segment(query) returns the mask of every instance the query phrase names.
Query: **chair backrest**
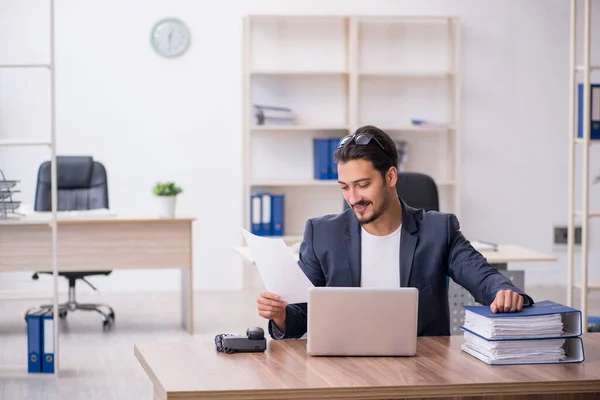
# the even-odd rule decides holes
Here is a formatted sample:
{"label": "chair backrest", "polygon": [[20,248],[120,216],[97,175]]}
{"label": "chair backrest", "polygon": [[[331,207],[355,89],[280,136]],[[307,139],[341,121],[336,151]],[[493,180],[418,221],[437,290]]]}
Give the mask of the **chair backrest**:
{"label": "chair backrest", "polygon": [[[109,207],[107,174],[104,167],[101,163],[94,161],[92,157],[86,156],[57,156],[57,211],[89,210]],[[51,211],[52,202],[51,197],[51,161],[46,161],[39,167],[34,207],[35,211]]]}
{"label": "chair backrest", "polygon": [[[437,187],[434,180],[429,176],[425,174],[416,172],[399,172],[396,187],[396,191],[399,197],[403,199],[408,205],[417,208],[421,208],[427,211],[439,211],[439,199]],[[346,201],[344,201],[344,209],[348,209],[349,207]]]}
{"label": "chair backrest", "polygon": [[399,196],[410,206],[417,208],[421,208],[427,211],[439,211],[439,199],[437,186],[434,180],[429,176],[425,174],[416,172],[402,172],[398,174],[398,179],[396,185],[396,190]]}

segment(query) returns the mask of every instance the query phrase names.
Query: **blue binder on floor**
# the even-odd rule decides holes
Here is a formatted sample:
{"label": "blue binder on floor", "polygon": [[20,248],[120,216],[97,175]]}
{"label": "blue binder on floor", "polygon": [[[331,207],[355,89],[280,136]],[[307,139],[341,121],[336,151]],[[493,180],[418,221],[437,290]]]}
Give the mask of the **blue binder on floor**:
{"label": "blue binder on floor", "polygon": [[28,373],[37,373],[42,372],[42,365],[41,361],[42,353],[42,315],[46,312],[42,311],[36,311],[27,316],[27,339],[28,365]]}
{"label": "blue binder on floor", "polygon": [[41,368],[43,373],[54,373],[54,326],[53,311],[49,311],[42,316],[42,338],[43,342],[42,347],[42,364]]}

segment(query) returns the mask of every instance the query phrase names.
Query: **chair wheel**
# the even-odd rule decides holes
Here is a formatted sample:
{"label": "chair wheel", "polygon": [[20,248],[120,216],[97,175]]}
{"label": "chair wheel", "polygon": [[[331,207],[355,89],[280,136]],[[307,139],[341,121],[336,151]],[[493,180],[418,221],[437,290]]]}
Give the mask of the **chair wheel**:
{"label": "chair wheel", "polygon": [[67,314],[67,311],[62,311],[60,312],[59,313],[59,318],[62,319],[66,318]]}
{"label": "chair wheel", "polygon": [[103,328],[104,330],[108,330],[112,328],[112,320],[110,319],[105,319],[107,320],[103,320]]}
{"label": "chair wheel", "polygon": [[113,312],[112,309],[108,315],[109,319],[111,319],[114,323],[115,315],[114,310]]}

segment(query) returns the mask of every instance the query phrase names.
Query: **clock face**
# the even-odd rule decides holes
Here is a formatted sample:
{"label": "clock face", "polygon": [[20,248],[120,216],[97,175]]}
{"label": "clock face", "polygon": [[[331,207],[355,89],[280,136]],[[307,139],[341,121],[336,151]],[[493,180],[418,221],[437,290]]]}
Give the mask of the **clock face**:
{"label": "clock face", "polygon": [[151,35],[151,42],[153,47],[157,53],[165,57],[172,58],[180,56],[188,49],[190,42],[190,35],[188,29],[182,21],[172,18],[159,21],[153,28]]}

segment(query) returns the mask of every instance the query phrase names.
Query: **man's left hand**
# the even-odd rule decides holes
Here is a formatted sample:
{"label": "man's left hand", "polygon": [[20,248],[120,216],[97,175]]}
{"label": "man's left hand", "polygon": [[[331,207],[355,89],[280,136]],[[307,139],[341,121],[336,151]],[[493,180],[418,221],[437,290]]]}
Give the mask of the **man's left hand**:
{"label": "man's left hand", "polygon": [[523,308],[524,299],[521,295],[511,290],[500,290],[496,295],[495,299],[490,306],[490,308],[493,313],[504,312],[512,312],[519,311]]}

